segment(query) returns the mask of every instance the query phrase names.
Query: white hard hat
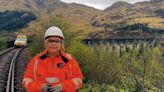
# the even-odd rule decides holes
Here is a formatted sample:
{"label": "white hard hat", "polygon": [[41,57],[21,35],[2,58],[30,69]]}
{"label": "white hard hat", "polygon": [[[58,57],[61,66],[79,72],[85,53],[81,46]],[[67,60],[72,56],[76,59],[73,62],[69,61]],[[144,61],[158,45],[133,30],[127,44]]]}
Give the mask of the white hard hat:
{"label": "white hard hat", "polygon": [[58,36],[62,38],[63,40],[64,38],[63,33],[61,29],[55,26],[51,26],[53,27],[50,27],[46,30],[44,38],[46,39],[47,37],[54,36]]}

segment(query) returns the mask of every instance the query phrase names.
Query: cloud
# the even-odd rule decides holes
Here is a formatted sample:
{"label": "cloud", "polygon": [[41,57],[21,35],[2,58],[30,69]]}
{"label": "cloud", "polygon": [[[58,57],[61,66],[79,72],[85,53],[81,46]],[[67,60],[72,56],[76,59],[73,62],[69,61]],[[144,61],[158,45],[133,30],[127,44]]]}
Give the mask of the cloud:
{"label": "cloud", "polygon": [[103,10],[104,9],[108,7],[114,3],[114,2],[119,1],[125,1],[133,4],[134,3],[144,1],[150,1],[148,0],[60,0],[67,3],[76,3],[85,5],[93,7],[97,9]]}
{"label": "cloud", "polygon": [[83,4],[86,5],[100,10],[104,10],[105,8],[109,6],[110,5],[100,4],[88,3]]}

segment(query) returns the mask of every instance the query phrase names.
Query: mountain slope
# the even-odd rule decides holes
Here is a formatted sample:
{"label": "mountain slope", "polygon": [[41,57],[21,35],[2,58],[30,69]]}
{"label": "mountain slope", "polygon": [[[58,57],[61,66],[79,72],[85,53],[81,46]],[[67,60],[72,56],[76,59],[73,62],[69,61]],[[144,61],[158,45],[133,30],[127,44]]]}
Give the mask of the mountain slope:
{"label": "mountain slope", "polygon": [[[102,14],[96,17],[92,20],[93,25],[96,26],[101,26],[112,27],[113,25],[117,25],[116,27],[121,26],[125,24],[138,23],[140,21],[142,23],[148,23],[148,26],[154,28],[159,28],[159,26],[153,26],[154,20],[155,22],[157,17],[157,20],[162,20],[158,22],[154,25],[160,25],[161,30],[162,29],[164,28],[164,23],[163,25],[164,19],[164,1],[161,0],[161,2],[148,1],[137,3],[136,3],[133,5],[123,2],[117,2],[110,7],[105,10]],[[153,20],[151,21],[141,21],[143,20]],[[119,23],[121,25],[118,25]],[[146,19],[143,19],[144,18]]]}
{"label": "mountain slope", "polygon": [[[95,33],[99,33],[101,31],[105,32],[110,33],[113,35],[120,32],[120,29],[124,29],[130,27],[130,28],[140,24],[148,27],[144,27],[142,28],[147,28],[153,30],[163,30],[164,28],[164,0],[155,0],[140,2],[134,4],[130,4],[126,2],[121,1],[117,2],[103,11],[97,10],[93,8],[73,3],[69,4],[62,2],[58,0],[1,0],[0,3],[0,9],[1,11],[10,10],[23,10],[33,12],[39,17],[39,20],[46,21],[52,16],[56,16],[69,22],[72,31],[82,31],[82,33],[87,34],[91,32]],[[38,21],[37,21],[30,23],[28,28],[22,29],[26,34],[28,30],[29,33],[29,30],[34,33],[36,32],[34,32],[39,25]],[[132,30],[133,33],[133,31],[138,32],[138,28],[137,30]],[[124,30],[125,34],[129,31]],[[35,30],[33,31],[30,30]],[[122,35],[117,35],[120,36]]]}
{"label": "mountain slope", "polygon": [[102,34],[106,34],[105,38],[139,38],[143,36],[143,35],[146,37],[153,37],[159,35],[157,36],[164,34],[164,0],[153,0],[149,1],[140,2],[133,4],[134,5],[124,2],[120,1],[115,3],[110,7],[109,7],[103,12],[92,19],[91,22],[93,26],[98,27],[105,28],[99,32],[97,32],[90,34],[90,37],[93,38],[104,38]]}
{"label": "mountain slope", "polygon": [[31,11],[37,13],[39,15],[41,15],[54,10],[62,7],[65,8],[67,8],[67,4],[64,3],[58,0],[1,0],[0,3],[0,7],[1,11],[10,10],[22,10]]}
{"label": "mountain slope", "polygon": [[[117,8],[118,9],[119,8],[121,9],[126,8],[131,8],[133,5],[124,1],[119,1],[115,3],[111,6],[105,9],[105,11],[108,11],[113,10]],[[122,8],[120,8],[120,7],[121,7]]]}
{"label": "mountain slope", "polygon": [[[84,31],[84,33],[89,33],[87,32],[93,31],[95,30],[93,26],[90,23],[90,19],[98,13],[102,11],[97,10],[93,8],[82,5],[76,4],[75,3],[69,4],[62,2],[58,0],[11,0],[13,1],[7,0],[1,0],[0,3],[0,9],[1,11],[10,10],[23,10],[33,12],[34,12],[41,20],[45,18],[41,18],[44,17],[57,16],[68,21],[71,25],[73,30],[75,31],[80,30]],[[28,27],[32,29],[29,29],[28,31],[35,28]],[[31,25],[33,24],[28,24]],[[33,21],[32,23],[34,23]],[[23,28],[22,30],[24,30]]]}

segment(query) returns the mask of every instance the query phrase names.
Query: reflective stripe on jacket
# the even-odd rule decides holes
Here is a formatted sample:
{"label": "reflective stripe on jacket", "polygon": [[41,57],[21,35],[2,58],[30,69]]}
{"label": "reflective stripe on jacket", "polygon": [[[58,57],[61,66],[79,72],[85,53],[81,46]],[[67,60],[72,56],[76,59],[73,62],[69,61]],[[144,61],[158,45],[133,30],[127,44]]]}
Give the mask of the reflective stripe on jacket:
{"label": "reflective stripe on jacket", "polygon": [[44,51],[33,58],[29,63],[26,70],[22,84],[23,84],[24,88],[26,88],[27,92],[40,92],[41,86],[42,84],[46,83],[50,84],[54,86],[60,83],[62,84],[62,86],[63,92],[74,92],[82,86],[82,74],[78,64],[76,60],[71,56],[62,51],[61,50],[61,55],[58,56],[53,59],[46,55],[47,51],[46,50]]}

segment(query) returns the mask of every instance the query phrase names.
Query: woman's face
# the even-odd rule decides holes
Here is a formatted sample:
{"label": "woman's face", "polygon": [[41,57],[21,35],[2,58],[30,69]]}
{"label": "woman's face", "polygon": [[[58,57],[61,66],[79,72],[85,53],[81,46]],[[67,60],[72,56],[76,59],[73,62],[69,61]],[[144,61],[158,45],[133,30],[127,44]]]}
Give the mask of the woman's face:
{"label": "woman's face", "polygon": [[62,39],[59,37],[48,37],[45,41],[45,46],[48,51],[48,52],[53,53],[58,53],[59,51],[62,47]]}

